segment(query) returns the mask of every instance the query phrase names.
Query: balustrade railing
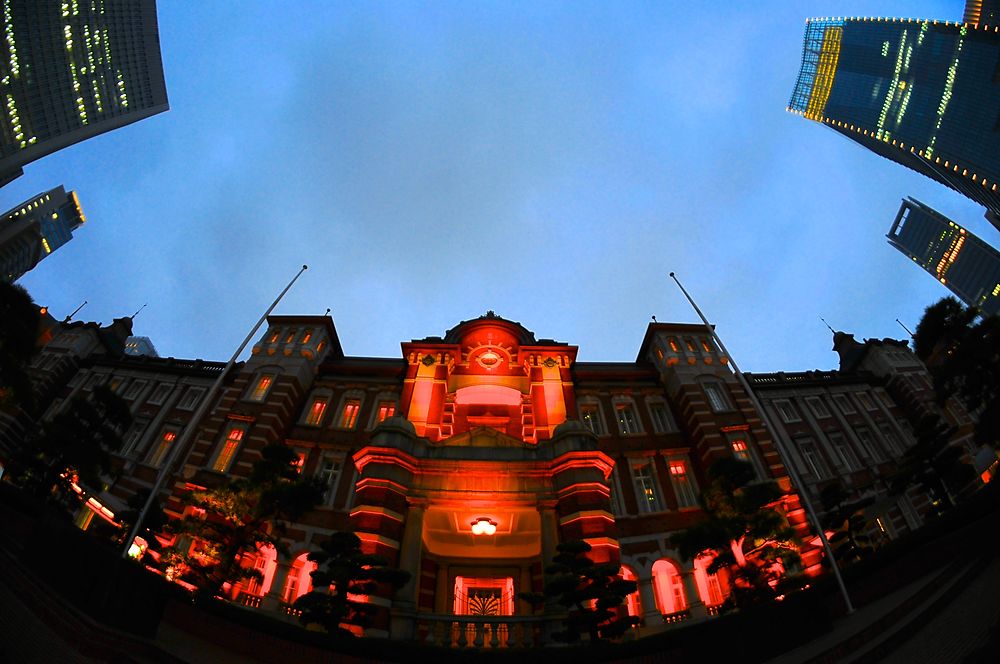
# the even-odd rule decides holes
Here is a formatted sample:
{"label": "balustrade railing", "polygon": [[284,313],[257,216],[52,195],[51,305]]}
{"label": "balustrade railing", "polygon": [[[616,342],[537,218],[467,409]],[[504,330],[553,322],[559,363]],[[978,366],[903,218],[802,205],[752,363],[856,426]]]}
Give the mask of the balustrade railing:
{"label": "balustrade railing", "polygon": [[546,644],[546,622],[543,618],[535,616],[464,616],[433,614],[422,614],[417,616],[417,633],[419,638],[432,645],[462,649],[494,649],[520,647],[538,647]]}

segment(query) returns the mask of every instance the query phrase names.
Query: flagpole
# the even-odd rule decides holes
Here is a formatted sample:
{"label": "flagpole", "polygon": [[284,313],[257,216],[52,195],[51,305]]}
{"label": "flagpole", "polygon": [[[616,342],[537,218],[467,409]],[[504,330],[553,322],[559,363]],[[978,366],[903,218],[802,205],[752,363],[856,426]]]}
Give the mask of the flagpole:
{"label": "flagpole", "polygon": [[276,298],[250,331],[202,399],[198,407],[181,433],[178,440],[173,444],[142,509],[126,540],[122,553],[123,558],[129,557],[129,552],[143,522],[170,472],[177,455],[190,441],[198,424],[205,414],[220,389],[225,378],[241,354],[274,309],[297,280],[308,267],[304,264],[298,272]]}
{"label": "flagpole", "polygon": [[673,279],[704,324],[706,329],[729,362],[738,380],[763,420],[765,427],[772,433],[777,451],[788,473],[793,486],[797,491],[808,516],[819,533],[819,538],[828,557],[839,588],[845,602],[848,615],[855,611],[842,577],[830,543],[809,498],[806,488],[788,454],[783,430],[775,426],[733,357],[728,351],[713,327],[673,272],[668,275]]}

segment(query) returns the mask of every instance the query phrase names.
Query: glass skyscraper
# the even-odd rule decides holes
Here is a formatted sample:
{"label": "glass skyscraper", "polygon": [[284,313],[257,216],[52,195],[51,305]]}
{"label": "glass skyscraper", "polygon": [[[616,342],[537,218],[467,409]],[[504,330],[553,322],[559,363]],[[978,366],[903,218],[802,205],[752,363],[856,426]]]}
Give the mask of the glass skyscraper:
{"label": "glass skyscraper", "polygon": [[937,279],[968,305],[979,307],[986,316],[1000,313],[1000,252],[938,212],[918,201],[910,198],[904,200],[887,237],[890,244],[909,257],[918,265]]}
{"label": "glass skyscraper", "polygon": [[958,191],[987,208],[990,220],[1000,229],[1000,28],[983,22],[962,24],[942,21],[877,18],[810,19],[806,26],[802,63],[788,110],[829,126],[880,155],[904,165]]}
{"label": "glass skyscraper", "polygon": [[15,281],[49,255],[72,239],[72,232],[84,223],[85,219],[75,192],[66,192],[62,186],[33,197],[0,216],[0,281],[11,282]]}
{"label": "glass skyscraper", "polygon": [[168,105],[160,52],[155,0],[2,0],[3,32],[0,38],[0,157],[0,187],[21,174],[24,165],[67,146],[167,110]]}

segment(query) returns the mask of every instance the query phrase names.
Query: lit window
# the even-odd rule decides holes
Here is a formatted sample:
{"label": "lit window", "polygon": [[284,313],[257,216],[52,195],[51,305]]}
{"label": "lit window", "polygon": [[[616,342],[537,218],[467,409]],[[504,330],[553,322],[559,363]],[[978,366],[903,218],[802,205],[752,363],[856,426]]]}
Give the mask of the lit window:
{"label": "lit window", "polygon": [[162,435],[156,447],[155,447],[148,460],[149,465],[155,467],[161,466],[177,436],[177,432],[170,430],[166,430]]}
{"label": "lit window", "polygon": [[322,423],[323,416],[327,407],[327,400],[324,396],[313,400],[308,410],[305,420],[305,425],[318,426]]}
{"label": "lit window", "polygon": [[639,513],[647,513],[661,511],[662,506],[654,475],[653,461],[646,461],[632,467],[633,481],[637,498]]}
{"label": "lit window", "polygon": [[293,343],[297,334],[297,330],[293,329],[290,330],[285,339],[285,344],[289,344]]}
{"label": "lit window", "polygon": [[264,374],[259,376],[248,397],[248,400],[258,402],[263,401],[274,379],[274,375],[270,374]]}
{"label": "lit window", "polygon": [[685,461],[681,460],[671,460],[669,464],[672,484],[678,501],[679,508],[691,508],[697,506],[697,500],[686,467]]}
{"label": "lit window", "polygon": [[312,334],[311,330],[306,330],[303,335],[300,341],[301,344],[307,344],[311,340]]}
{"label": "lit window", "polygon": [[348,399],[343,404],[339,421],[339,427],[343,429],[353,429],[357,422],[358,415],[360,411],[360,400],[354,399]]}
{"label": "lit window", "polygon": [[279,335],[280,334],[278,330],[273,330],[275,331],[272,331],[268,338],[268,343],[274,344],[273,343],[277,342]]}
{"label": "lit window", "polygon": [[678,344],[676,339],[672,337],[668,339],[668,343],[670,347],[673,352],[680,352],[680,347]]}
{"label": "lit window", "polygon": [[377,422],[382,422],[389,418],[394,416],[395,412],[395,402],[391,401],[381,401],[378,406],[377,415]]}
{"label": "lit window", "polygon": [[653,402],[649,404],[649,410],[655,433],[666,433],[676,431],[676,426],[666,404],[657,402]]}
{"label": "lit window", "polygon": [[701,339],[701,343],[703,350],[707,353],[711,353],[712,349],[706,339]]}
{"label": "lit window", "polygon": [[629,435],[641,433],[632,403],[615,403],[616,417],[618,424],[619,433],[623,435]]}
{"label": "lit window", "polygon": [[599,404],[595,403],[587,403],[579,405],[581,420],[587,428],[596,435],[601,436],[606,434]]}
{"label": "lit window", "polygon": [[222,473],[227,472],[241,443],[244,433],[244,429],[240,426],[232,426],[228,432],[220,450],[215,460],[212,465],[212,470]]}

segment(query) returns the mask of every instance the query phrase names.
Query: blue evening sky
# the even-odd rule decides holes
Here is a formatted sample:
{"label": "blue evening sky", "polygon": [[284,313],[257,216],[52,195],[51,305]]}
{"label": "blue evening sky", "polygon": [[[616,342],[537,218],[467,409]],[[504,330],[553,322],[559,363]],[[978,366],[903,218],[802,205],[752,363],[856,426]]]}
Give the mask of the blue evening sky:
{"label": "blue evening sky", "polygon": [[171,111],[62,151],[26,167],[25,175],[0,191],[3,210],[59,183],[77,191],[88,220],[73,240],[20,281],[60,319],[88,299],[78,318],[106,323],[150,304],[135,321],[135,334],[150,336],[163,356],[225,360],[302,262],[310,266],[276,312],[319,315],[330,307],[347,354],[398,357],[400,341],[437,334],[490,308],[544,336],[577,344],[582,360],[633,361],[648,320],[692,322],[697,319],[667,275],[675,270],[719,331],[743,370],[758,371],[833,369],[837,360],[821,318],[860,337],[905,337],[896,317],[912,328],[926,306],[948,292],[887,244],[884,237],[904,195],[917,197],[996,245],[999,239],[975,205],[946,188],[873,154],[835,132],[785,111],[798,70],[805,20],[817,16],[896,16],[960,20],[962,1],[593,2],[196,2],[160,0],[160,33]]}

